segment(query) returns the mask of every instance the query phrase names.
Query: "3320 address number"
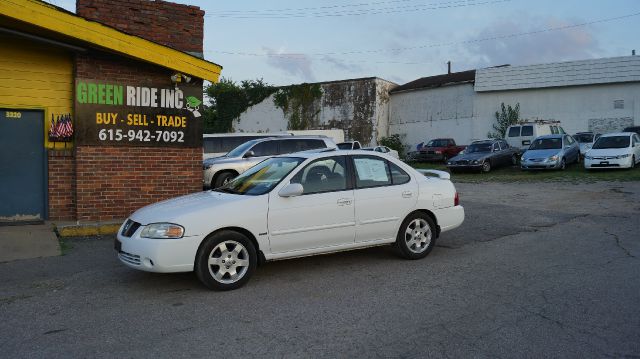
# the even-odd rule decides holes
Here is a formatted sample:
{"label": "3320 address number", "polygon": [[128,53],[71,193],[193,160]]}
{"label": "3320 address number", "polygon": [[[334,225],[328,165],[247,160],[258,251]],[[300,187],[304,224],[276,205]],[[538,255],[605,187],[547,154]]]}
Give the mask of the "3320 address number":
{"label": "3320 address number", "polygon": [[160,142],[184,142],[184,131],[162,131],[158,130],[154,131],[146,130],[130,130],[126,131],[121,129],[101,129],[98,134],[99,140],[104,141],[108,140],[111,141],[128,141],[153,142],[151,141]]}

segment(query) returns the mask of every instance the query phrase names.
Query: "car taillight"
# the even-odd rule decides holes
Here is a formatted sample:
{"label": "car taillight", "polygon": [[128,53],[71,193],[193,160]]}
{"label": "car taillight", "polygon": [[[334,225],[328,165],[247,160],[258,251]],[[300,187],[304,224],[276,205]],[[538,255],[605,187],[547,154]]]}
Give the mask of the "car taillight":
{"label": "car taillight", "polygon": [[459,196],[458,192],[455,192],[454,201],[454,206],[458,206],[459,204]]}

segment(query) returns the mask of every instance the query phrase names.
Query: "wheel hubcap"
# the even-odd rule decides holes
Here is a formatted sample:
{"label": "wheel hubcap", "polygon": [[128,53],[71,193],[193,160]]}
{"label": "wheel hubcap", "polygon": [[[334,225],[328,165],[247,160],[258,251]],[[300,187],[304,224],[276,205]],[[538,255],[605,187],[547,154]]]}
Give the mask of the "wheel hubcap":
{"label": "wheel hubcap", "polygon": [[249,264],[249,257],[248,252],[244,246],[238,242],[229,240],[219,244],[210,252],[208,262],[208,268],[211,275],[215,280],[221,283],[228,284],[236,282],[242,278],[246,274]]}
{"label": "wheel hubcap", "polygon": [[414,253],[418,254],[424,252],[429,246],[431,242],[432,236],[431,229],[427,221],[421,218],[418,218],[411,221],[407,227],[405,234],[405,241],[409,250]]}

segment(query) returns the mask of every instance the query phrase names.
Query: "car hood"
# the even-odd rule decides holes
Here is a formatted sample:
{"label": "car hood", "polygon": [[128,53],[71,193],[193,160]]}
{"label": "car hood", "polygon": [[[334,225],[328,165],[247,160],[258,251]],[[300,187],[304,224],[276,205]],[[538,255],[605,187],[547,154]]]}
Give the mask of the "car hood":
{"label": "car hood", "polygon": [[216,211],[223,211],[225,207],[240,202],[250,200],[253,196],[238,195],[212,191],[205,191],[174,198],[146,206],[134,212],[129,218],[144,225],[151,223],[167,222],[171,223],[184,224],[184,218],[191,216],[195,213],[206,211],[211,212],[211,217],[215,216]]}
{"label": "car hood", "polygon": [[528,150],[523,154],[523,158],[527,159],[534,158],[547,158],[552,156],[557,155],[561,152],[561,149],[541,149],[539,150]]}
{"label": "car hood", "polygon": [[222,157],[217,157],[208,159],[204,161],[204,164],[207,165],[223,164],[228,163],[234,163],[241,159],[240,157],[234,157],[220,156]]}
{"label": "car hood", "polygon": [[631,153],[631,149],[627,147],[626,148],[622,148],[602,149],[591,149],[587,151],[586,155],[593,156],[614,156],[627,154]]}
{"label": "car hood", "polygon": [[451,159],[451,160],[455,161],[464,160],[477,160],[484,159],[490,156],[492,152],[476,152],[472,153],[465,153],[461,155],[459,155]]}

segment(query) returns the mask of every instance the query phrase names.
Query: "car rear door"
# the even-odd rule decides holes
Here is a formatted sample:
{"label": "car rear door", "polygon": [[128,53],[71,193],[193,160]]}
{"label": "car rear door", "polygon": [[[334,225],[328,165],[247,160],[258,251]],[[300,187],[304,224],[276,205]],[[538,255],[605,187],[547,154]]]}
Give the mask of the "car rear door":
{"label": "car rear door", "polygon": [[280,197],[276,191],[272,191],[269,195],[269,205],[268,222],[271,253],[283,253],[337,246],[353,243],[355,234],[354,199],[352,182],[347,170],[347,156],[335,156],[316,160],[308,164],[293,176],[289,183],[301,183],[305,191],[302,195],[293,197]]}
{"label": "car rear door", "polygon": [[356,234],[356,242],[364,242],[389,239],[393,240],[396,236],[396,230],[403,219],[415,206],[417,199],[418,191],[417,182],[413,179],[403,170],[386,159],[376,156],[359,155],[353,157],[353,162],[355,188],[354,192],[355,204]]}

